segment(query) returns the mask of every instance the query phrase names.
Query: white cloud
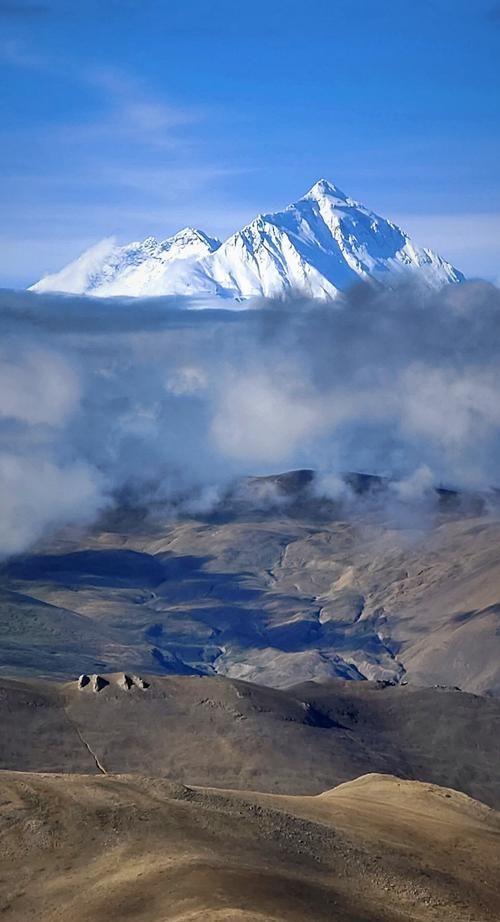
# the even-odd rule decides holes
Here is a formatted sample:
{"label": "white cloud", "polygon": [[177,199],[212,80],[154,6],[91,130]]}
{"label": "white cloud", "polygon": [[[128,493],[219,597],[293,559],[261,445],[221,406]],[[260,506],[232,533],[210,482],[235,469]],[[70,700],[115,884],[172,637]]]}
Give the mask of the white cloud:
{"label": "white cloud", "polygon": [[72,369],[59,354],[31,345],[26,349],[16,349],[14,354],[10,347],[4,344],[0,349],[0,418],[9,419],[30,425],[44,424],[54,426],[62,425],[78,403],[80,396],[78,379]]}
{"label": "white cloud", "polygon": [[0,530],[0,557],[17,553],[23,550],[42,535],[47,527],[53,527],[71,522],[90,522],[103,505],[103,496],[98,472],[87,464],[80,462],[66,466],[59,465],[44,457],[31,457],[0,451],[0,507],[2,511],[2,520]]}
{"label": "white cloud", "polygon": [[337,473],[347,470],[396,475],[404,482],[394,502],[411,502],[433,483],[471,487],[497,485],[500,460],[500,291],[487,283],[468,283],[432,293],[409,285],[395,291],[359,289],[332,306],[295,300],[240,312],[182,310],[191,303],[175,298],[124,301],[6,292],[0,294],[3,353],[0,386],[0,496],[5,514],[0,522],[0,552],[22,550],[42,532],[58,524],[91,516],[106,502],[110,492],[132,485],[135,491],[159,501],[197,490],[203,509],[234,476],[302,467],[321,468],[323,489],[329,496],[343,496]]}
{"label": "white cloud", "polygon": [[251,465],[256,462],[273,463],[285,462],[296,450],[301,441],[311,438],[324,425],[324,413],[315,393],[311,394],[297,380],[291,367],[288,374],[241,374],[234,370],[222,380],[213,423],[213,436],[222,455]]}

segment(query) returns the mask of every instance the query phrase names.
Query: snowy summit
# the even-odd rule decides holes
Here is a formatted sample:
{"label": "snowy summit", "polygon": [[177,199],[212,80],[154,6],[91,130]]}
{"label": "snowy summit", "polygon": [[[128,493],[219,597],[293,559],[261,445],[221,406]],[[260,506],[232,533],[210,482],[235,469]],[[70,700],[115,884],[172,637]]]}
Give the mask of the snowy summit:
{"label": "snowy summit", "polygon": [[431,250],[417,247],[398,226],[374,213],[325,180],[320,180],[298,201],[281,211],[259,216],[223,243],[199,230],[187,228],[162,241],[151,238],[119,246],[112,240],[104,240],[88,250],[61,271],[43,278],[31,288],[36,292],[58,291],[100,296],[147,296],[170,295],[216,296],[227,299],[280,296],[293,290],[314,298],[331,299],[360,280],[383,279],[394,273],[415,272],[432,286],[460,282],[465,278],[459,271]]}

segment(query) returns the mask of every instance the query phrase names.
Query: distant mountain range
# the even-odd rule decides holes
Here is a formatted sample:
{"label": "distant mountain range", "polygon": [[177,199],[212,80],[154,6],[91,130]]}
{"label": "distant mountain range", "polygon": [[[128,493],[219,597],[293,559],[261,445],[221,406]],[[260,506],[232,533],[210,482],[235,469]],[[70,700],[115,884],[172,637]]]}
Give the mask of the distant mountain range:
{"label": "distant mountain range", "polygon": [[199,230],[187,228],[160,242],[151,236],[141,241],[119,246],[112,240],[105,240],[92,247],[59,272],[43,278],[31,287],[36,292],[59,291],[104,297],[177,295],[242,299],[258,296],[277,297],[296,291],[315,298],[331,299],[361,280],[386,279],[392,274],[415,272],[432,286],[464,281],[462,273],[430,249],[417,247],[398,226],[374,213],[325,180],[320,180],[297,202],[278,212],[261,215],[223,243]]}

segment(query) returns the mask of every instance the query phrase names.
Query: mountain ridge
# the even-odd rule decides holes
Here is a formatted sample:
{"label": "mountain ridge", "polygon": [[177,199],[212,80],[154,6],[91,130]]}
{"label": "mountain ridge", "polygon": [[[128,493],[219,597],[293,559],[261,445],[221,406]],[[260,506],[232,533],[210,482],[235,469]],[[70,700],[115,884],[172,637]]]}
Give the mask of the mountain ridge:
{"label": "mountain ridge", "polygon": [[433,287],[464,281],[462,273],[433,251],[414,245],[406,233],[395,224],[370,210],[325,179],[321,179],[301,198],[279,211],[260,214],[251,222],[222,242],[195,228],[187,227],[162,241],[152,237],[119,246],[111,239],[99,242],[59,272],[43,277],[30,288],[38,292],[56,291],[101,296],[142,296],[177,295],[214,297],[229,300],[243,300],[253,297],[280,297],[295,291],[309,297],[331,300],[359,281],[380,280],[410,272],[415,273]]}

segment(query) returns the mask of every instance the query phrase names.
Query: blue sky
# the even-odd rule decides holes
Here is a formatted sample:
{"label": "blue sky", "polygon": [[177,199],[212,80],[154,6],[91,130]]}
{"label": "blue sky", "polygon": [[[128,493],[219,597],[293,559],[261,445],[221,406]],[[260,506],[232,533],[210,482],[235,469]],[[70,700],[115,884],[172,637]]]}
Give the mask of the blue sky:
{"label": "blue sky", "polygon": [[470,275],[500,278],[500,4],[479,0],[397,0],[254,0],[241,6],[233,0],[167,0],[80,0],[0,0],[0,204],[0,285],[24,286],[48,271],[56,270],[96,240],[113,235],[123,242],[152,234],[161,238],[190,223],[223,238],[262,211],[276,209],[299,197],[322,175],[380,213],[401,223],[420,243],[432,246]]}

